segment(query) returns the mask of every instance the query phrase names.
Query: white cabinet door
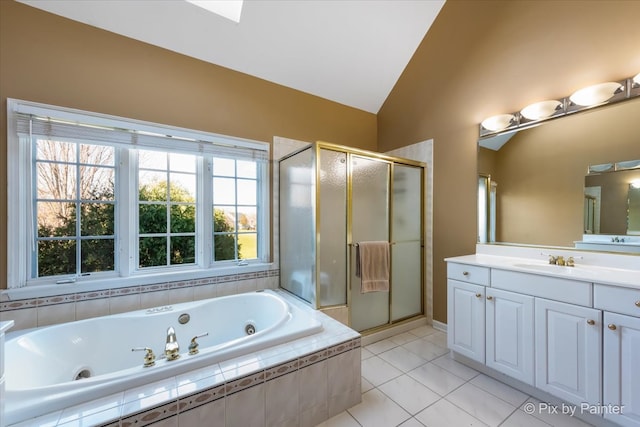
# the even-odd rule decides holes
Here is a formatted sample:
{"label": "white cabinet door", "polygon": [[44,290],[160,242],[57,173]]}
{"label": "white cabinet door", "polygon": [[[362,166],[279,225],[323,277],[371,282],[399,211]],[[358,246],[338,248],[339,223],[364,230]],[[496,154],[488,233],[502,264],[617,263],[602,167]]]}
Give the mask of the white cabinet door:
{"label": "white cabinet door", "polygon": [[536,298],[535,303],[535,375],[537,387],[569,402],[578,405],[582,403],[598,404],[601,400],[601,388],[602,368],[601,364],[602,322],[602,314],[600,310]]}
{"label": "white cabinet door", "polygon": [[605,312],[604,321],[603,388],[604,392],[603,401],[607,408],[612,404],[612,408],[617,407],[621,408],[621,415],[605,414],[604,417],[624,426],[640,426],[640,318]]}
{"label": "white cabinet door", "polygon": [[486,365],[494,369],[528,384],[534,385],[534,298],[530,296],[488,288],[486,294]]}
{"label": "white cabinet door", "polygon": [[485,287],[449,279],[447,303],[448,315],[448,347],[454,351],[479,362],[484,363],[485,359],[485,304],[484,299]]}

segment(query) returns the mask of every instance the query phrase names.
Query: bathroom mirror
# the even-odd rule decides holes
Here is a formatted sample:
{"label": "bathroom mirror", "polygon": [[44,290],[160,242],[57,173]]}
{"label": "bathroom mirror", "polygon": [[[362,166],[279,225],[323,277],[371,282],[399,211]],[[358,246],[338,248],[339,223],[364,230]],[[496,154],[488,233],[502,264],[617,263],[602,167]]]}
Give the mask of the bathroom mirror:
{"label": "bathroom mirror", "polygon": [[[495,243],[576,248],[576,242],[582,241],[585,234],[596,234],[594,230],[586,230],[585,211],[589,209],[589,204],[585,196],[585,179],[590,165],[613,163],[640,158],[640,99],[636,98],[548,121],[538,126],[480,141],[478,155],[478,174],[489,176],[496,189],[495,226]],[[627,233],[626,229],[618,229],[614,237],[624,237]]]}

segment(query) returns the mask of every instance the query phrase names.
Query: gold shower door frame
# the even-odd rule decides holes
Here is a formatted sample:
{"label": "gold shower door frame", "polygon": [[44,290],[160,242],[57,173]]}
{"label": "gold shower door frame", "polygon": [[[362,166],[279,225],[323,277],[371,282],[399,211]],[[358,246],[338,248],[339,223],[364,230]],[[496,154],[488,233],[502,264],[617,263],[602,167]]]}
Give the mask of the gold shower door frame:
{"label": "gold shower door frame", "polygon": [[[387,233],[390,245],[394,244],[393,220],[394,210],[393,198],[394,184],[394,168],[396,164],[420,168],[420,210],[419,214],[420,220],[420,313],[393,320],[393,282],[391,276],[388,303],[388,322],[365,330],[371,332],[424,315],[424,282],[425,276],[424,213],[425,163],[363,150],[322,142],[315,142],[314,147],[316,180],[315,211],[319,212],[322,201],[320,197],[320,154],[322,149],[346,153],[347,159],[347,217],[346,221],[347,233],[347,246],[345,263],[346,267],[346,298],[350,325],[352,325],[352,300],[353,296],[352,269],[351,263],[352,253],[355,249],[352,233],[353,209],[352,211],[353,199],[352,187],[353,183],[353,174],[352,161],[355,156],[387,163],[389,167],[387,175],[388,191],[387,204],[388,208],[387,227]],[[316,237],[315,242],[316,246],[315,291],[316,299],[314,304],[316,309],[325,309],[345,306],[342,304],[321,306],[319,300],[321,283],[320,278],[320,247],[321,229],[319,215],[315,215],[315,222]],[[393,256],[391,256],[391,270],[393,273]]]}

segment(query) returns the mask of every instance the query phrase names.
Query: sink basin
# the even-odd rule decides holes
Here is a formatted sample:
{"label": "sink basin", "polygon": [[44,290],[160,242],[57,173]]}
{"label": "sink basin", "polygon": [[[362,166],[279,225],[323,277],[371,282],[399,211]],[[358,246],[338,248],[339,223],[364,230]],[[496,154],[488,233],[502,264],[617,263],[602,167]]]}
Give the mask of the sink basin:
{"label": "sink basin", "polygon": [[517,263],[512,265],[515,267],[546,272],[561,274],[575,274],[577,267],[573,267],[561,266],[550,264],[545,264],[523,263]]}

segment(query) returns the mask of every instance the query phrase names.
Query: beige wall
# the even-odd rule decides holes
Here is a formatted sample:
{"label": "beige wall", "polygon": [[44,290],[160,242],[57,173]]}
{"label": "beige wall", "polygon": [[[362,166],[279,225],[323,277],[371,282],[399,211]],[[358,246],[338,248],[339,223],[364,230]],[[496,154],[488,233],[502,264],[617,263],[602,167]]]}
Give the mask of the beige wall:
{"label": "beige wall", "polygon": [[[434,137],[434,319],[446,322],[446,269],[442,258],[474,252],[476,236],[476,185],[477,123],[490,115],[517,110],[531,102],[564,95],[593,82],[630,76],[640,71],[639,27],[635,21],[640,14],[640,1],[448,1],[378,115],[369,114],[163,50],[40,11],[11,1],[0,0],[0,146],[6,147],[6,97],[48,103],[266,141],[277,135],[304,140],[321,140],[384,152]],[[0,277],[6,277],[6,230],[0,227]],[[0,174],[0,219],[6,224],[6,178],[4,173]],[[0,169],[6,170],[6,150],[0,148]]]}
{"label": "beige wall", "polygon": [[[309,141],[320,140],[375,151],[377,142],[375,115],[216,66],[66,19],[8,0],[0,0],[0,129],[0,175],[0,222],[6,225],[6,97],[14,98],[86,110],[269,142],[275,135]],[[0,229],[0,277],[6,278],[6,229],[3,225]],[[1,279],[0,287],[5,289],[6,283]]]}
{"label": "beige wall", "polygon": [[592,83],[631,76],[640,71],[640,26],[636,24],[640,11],[640,1],[470,1],[448,0],[378,115],[378,150],[384,151],[431,138],[434,144],[434,319],[446,322],[446,267],[443,258],[475,252],[476,235],[476,163],[478,122],[494,114],[516,111],[535,101],[563,96]]}

